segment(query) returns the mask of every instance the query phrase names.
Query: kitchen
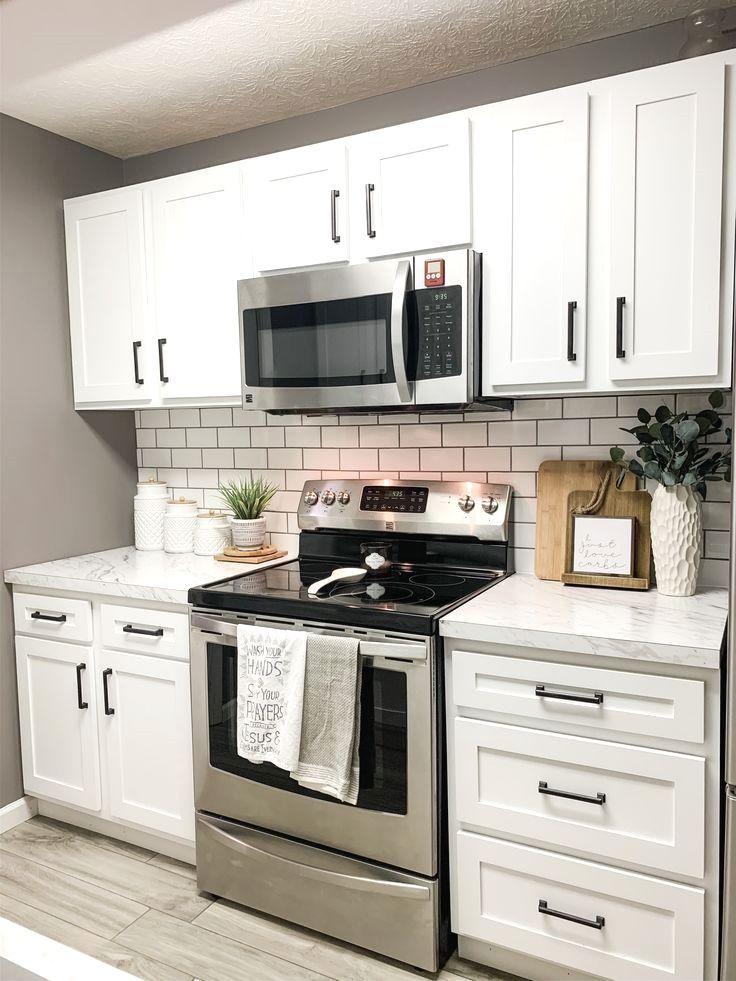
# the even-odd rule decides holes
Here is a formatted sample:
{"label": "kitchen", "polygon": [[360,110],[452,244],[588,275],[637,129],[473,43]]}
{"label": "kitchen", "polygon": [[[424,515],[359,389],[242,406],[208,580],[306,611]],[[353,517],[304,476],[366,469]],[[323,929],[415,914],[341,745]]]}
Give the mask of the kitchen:
{"label": "kitchen", "polygon": [[[409,68],[386,53],[337,98],[316,80],[330,38],[359,57],[361,31],[380,29],[358,6],[343,20],[263,21],[286,44],[297,27],[318,33],[317,57],[300,49],[305,81],[265,109],[253,105],[215,72],[196,75],[204,101],[186,108],[181,89],[122,84],[131,62],[217,36],[222,59],[259,11],[248,4],[191,4],[190,19],[166,25],[164,9],[149,12],[148,37],[122,37],[130,25],[106,24],[121,45],[94,53],[88,31],[51,22],[44,52],[32,26],[37,0],[10,0],[2,33],[49,63],[10,59],[2,103],[3,319],[2,439],[3,701],[0,913],[6,977],[101,977],[107,968],[146,978],[396,977],[485,978],[730,978],[735,976],[729,738],[730,445],[736,201],[733,8],[694,16],[688,7],[647,21],[596,13],[532,51],[528,32],[479,53],[470,27],[501,30],[503,15],[458,0],[452,32],[444,19],[430,27],[448,45],[440,69],[428,62],[425,20],[392,16]],[[287,666],[307,662],[298,695],[289,699],[265,678],[265,657],[251,658],[250,679],[264,695],[258,710],[241,706],[247,643],[288,648]],[[342,788],[319,789],[303,753],[322,717],[342,751]],[[280,766],[243,747],[279,722],[305,744]],[[615,546],[589,564],[594,528]],[[76,52],[59,50],[60,36],[75,37]]]}

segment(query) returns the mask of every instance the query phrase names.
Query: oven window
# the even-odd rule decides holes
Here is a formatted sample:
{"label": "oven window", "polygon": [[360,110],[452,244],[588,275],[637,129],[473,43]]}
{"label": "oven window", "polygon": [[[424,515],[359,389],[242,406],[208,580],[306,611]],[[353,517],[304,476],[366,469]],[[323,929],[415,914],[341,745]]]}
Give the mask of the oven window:
{"label": "oven window", "polygon": [[355,386],[389,383],[395,381],[391,356],[390,330],[391,294],[382,294],[356,298],[280,306],[243,311],[246,384],[250,386],[281,387]]}
{"label": "oven window", "polygon": [[[405,672],[382,669],[364,661],[362,680],[360,750],[360,782],[357,806],[365,809],[400,814],[407,814],[407,680]],[[339,805],[339,801],[299,786],[285,771],[268,763],[254,764],[238,756],[236,748],[237,677],[237,652],[234,646],[207,643],[207,676],[209,731],[209,757],[211,766],[263,784]]]}

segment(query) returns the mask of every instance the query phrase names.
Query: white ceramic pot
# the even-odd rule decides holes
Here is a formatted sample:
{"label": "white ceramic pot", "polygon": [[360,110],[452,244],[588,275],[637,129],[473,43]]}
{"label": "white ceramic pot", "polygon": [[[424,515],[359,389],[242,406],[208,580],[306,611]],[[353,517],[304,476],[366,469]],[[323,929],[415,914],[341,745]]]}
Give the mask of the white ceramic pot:
{"label": "white ceramic pot", "polygon": [[210,511],[198,514],[194,531],[194,552],[198,555],[212,556],[220,553],[230,546],[231,540],[231,534],[228,516],[222,512]]}
{"label": "white ceramic pot", "polygon": [[155,551],[164,549],[164,518],[167,502],[167,482],[153,480],[137,483],[137,493],[134,499],[134,518],[135,546],[137,550],[148,551]]}
{"label": "white ceramic pot", "polygon": [[232,531],[233,545],[238,548],[245,549],[255,549],[263,545],[265,539],[266,525],[266,518],[262,516],[256,519],[247,519],[249,520],[230,518]]}
{"label": "white ceramic pot", "polygon": [[160,481],[153,479],[137,483],[137,491],[136,500],[149,499],[166,499],[168,495],[167,485],[165,481]]}
{"label": "white ceramic pot", "polygon": [[690,486],[677,485],[667,487],[659,484],[653,496],[651,511],[651,536],[658,591],[666,595],[679,596],[690,596],[695,592],[701,556],[702,524],[700,495]]}
{"label": "white ceramic pot", "polygon": [[194,531],[197,515],[197,506],[196,501],[180,498],[176,500],[168,502],[164,519],[164,550],[168,553],[185,553],[192,552]]}

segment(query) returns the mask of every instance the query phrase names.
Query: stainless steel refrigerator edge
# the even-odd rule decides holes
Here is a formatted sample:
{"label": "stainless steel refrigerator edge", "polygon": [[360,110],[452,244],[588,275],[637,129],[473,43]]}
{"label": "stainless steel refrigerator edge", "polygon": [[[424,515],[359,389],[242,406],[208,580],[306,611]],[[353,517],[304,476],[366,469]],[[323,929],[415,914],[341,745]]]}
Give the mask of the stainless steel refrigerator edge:
{"label": "stainless steel refrigerator edge", "polygon": [[[720,981],[734,981],[736,977],[736,622],[736,498],[732,489],[729,561],[729,610],[726,671],[727,675],[725,755],[725,793],[723,827],[723,865],[722,876],[723,890]],[[732,387],[736,378],[736,345],[733,340]],[[733,314],[734,330],[736,334],[736,290],[735,286]]]}

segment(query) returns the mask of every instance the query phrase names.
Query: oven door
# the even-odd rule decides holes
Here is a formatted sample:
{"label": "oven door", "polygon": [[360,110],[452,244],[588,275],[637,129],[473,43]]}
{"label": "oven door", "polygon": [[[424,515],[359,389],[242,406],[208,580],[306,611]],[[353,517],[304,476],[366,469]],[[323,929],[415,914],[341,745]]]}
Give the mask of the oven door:
{"label": "oven door", "polygon": [[401,259],[326,270],[263,277],[239,282],[238,291],[241,316],[241,367],[244,408],[271,410],[295,410],[412,405],[414,398],[408,367],[417,357],[409,348],[416,333],[411,321],[416,320],[415,305],[410,302],[413,288],[413,260]]}
{"label": "oven door", "polygon": [[[437,873],[437,719],[434,639],[391,636],[319,624],[286,622],[270,618],[226,616],[192,613],[191,667],[196,809],[431,877]],[[253,764],[236,754],[237,660],[236,623],[256,623],[262,626],[359,637],[362,666],[360,757],[360,787],[357,805],[349,805],[301,787],[285,772],[269,763]]]}

